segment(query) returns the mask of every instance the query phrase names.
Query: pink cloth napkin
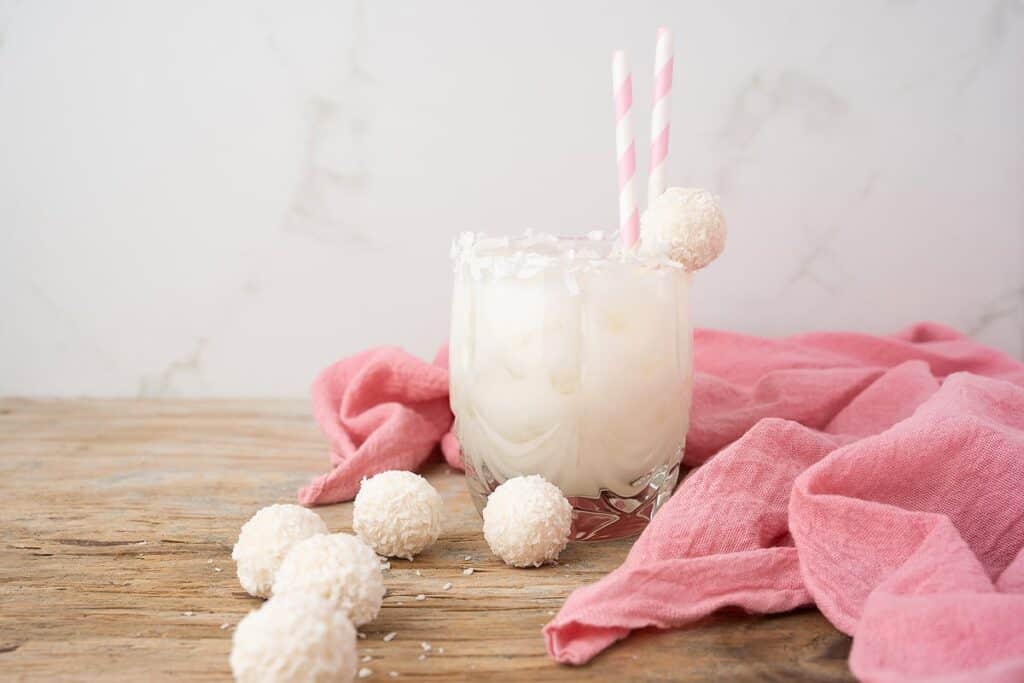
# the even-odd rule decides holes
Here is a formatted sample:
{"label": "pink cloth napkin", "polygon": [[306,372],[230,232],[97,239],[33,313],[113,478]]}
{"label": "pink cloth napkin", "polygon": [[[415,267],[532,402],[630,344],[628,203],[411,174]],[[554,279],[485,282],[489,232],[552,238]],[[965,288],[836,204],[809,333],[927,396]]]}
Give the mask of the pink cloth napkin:
{"label": "pink cloth napkin", "polygon": [[[855,637],[849,665],[865,681],[1024,681],[1024,365],[938,325],[922,324],[890,337],[826,332],[773,340],[705,330],[695,332],[695,392],[685,462],[697,466],[635,544],[624,564],[601,581],[574,592],[545,630],[549,652],[559,662],[582,664],[635,628],[682,626],[727,605],[767,614],[814,602],[837,628]],[[300,501],[309,504],[347,499],[356,494],[361,476],[388,469],[419,467],[442,438],[448,462],[461,466],[450,428],[443,351],[432,366],[395,350],[378,350],[334,364],[318,378],[313,390],[314,414],[331,443],[334,470],[300,492]]]}
{"label": "pink cloth napkin", "polygon": [[357,354],[334,363],[319,374],[312,387],[313,416],[329,442],[332,471],[318,477],[298,492],[298,501],[306,506],[348,501],[357,495],[361,479],[390,469],[417,470],[440,444],[445,458],[454,467],[463,468],[457,443],[450,433],[453,417],[449,407],[447,347],[441,349],[431,365],[396,348],[382,347]]}
{"label": "pink cloth napkin", "polygon": [[698,372],[685,461],[698,465],[635,543],[624,565],[596,584],[575,591],[545,630],[549,653],[560,662],[582,664],[636,627],[680,627],[727,605],[758,613],[780,612],[813,602],[838,629],[855,637],[849,666],[864,681],[1024,681],[1024,366],[938,325],[919,325],[891,338],[832,332],[769,340],[711,331],[698,332],[694,349]]}

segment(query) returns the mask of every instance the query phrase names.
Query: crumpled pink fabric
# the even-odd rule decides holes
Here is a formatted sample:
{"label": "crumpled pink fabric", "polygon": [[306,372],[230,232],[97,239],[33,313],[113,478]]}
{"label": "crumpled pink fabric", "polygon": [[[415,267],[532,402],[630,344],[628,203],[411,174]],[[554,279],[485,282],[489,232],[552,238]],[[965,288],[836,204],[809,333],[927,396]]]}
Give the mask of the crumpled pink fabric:
{"label": "crumpled pink fabric", "polygon": [[445,458],[454,467],[463,468],[457,443],[450,433],[453,417],[449,407],[447,347],[441,349],[431,365],[397,348],[382,347],[363,352],[334,363],[319,374],[312,387],[313,416],[330,445],[331,471],[318,477],[298,492],[299,503],[306,505],[328,504],[353,499],[362,479],[387,470],[418,470],[440,444]]}
{"label": "crumpled pink fabric", "polygon": [[[564,663],[582,664],[635,628],[683,626],[725,605],[770,614],[814,602],[837,628],[855,637],[849,666],[864,681],[995,682],[1024,680],[1024,365],[937,324],[919,324],[889,338],[849,333],[818,333],[773,340],[707,330],[695,331],[695,387],[685,463],[697,466],[635,544],[624,565],[597,583],[574,592],[544,631],[551,656]],[[395,349],[375,349],[337,363],[320,374],[313,387],[314,416],[331,444],[333,470],[300,492],[300,502],[315,505],[354,497],[361,478],[390,468],[417,469],[440,443],[448,463],[461,468],[457,444],[450,433],[445,349],[431,365]]]}
{"label": "crumpled pink fabric", "polygon": [[813,602],[838,629],[855,637],[849,666],[863,681],[1024,681],[1024,365],[935,324],[920,324],[890,338],[829,332],[772,340],[699,330],[695,342],[696,384],[685,461],[698,465],[637,541],[621,567],[597,583],[575,591],[544,630],[550,655],[562,663],[582,664],[637,627],[681,627],[727,605],[758,613],[780,612]]}

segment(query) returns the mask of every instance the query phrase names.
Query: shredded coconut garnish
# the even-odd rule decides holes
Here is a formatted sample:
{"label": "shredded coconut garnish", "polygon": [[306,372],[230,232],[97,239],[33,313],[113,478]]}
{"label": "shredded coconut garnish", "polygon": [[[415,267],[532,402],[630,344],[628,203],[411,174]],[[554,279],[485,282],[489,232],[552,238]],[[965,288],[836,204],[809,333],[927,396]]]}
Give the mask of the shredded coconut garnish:
{"label": "shredded coconut garnish", "polygon": [[444,591],[448,591],[452,588],[453,584],[450,582],[448,582],[444,584],[443,589]]}
{"label": "shredded coconut garnish", "polygon": [[464,232],[453,242],[451,253],[457,276],[467,276],[475,280],[512,278],[529,279],[550,268],[563,268],[566,287],[572,295],[578,294],[579,287],[575,274],[605,267],[609,264],[630,264],[653,268],[665,267],[679,270],[682,266],[668,258],[667,254],[624,250],[616,235],[607,236],[601,231],[591,231],[584,237],[559,237],[528,231],[522,236],[494,238],[480,233]]}
{"label": "shredded coconut garnish", "polygon": [[426,652],[429,652],[432,648],[430,644],[424,641],[420,643],[421,649]]}
{"label": "shredded coconut garnish", "polygon": [[418,594],[415,598],[416,601],[422,601],[426,599],[426,598],[425,594]]}
{"label": "shredded coconut garnish", "polygon": [[397,635],[397,632],[390,632],[383,637],[383,641],[388,642],[394,640]]}
{"label": "shredded coconut garnish", "polygon": [[362,667],[358,672],[358,677],[362,679],[368,678],[373,675],[373,670],[366,667]]}
{"label": "shredded coconut garnish", "polygon": [[416,576],[422,577],[422,571],[417,569],[415,572]]}
{"label": "shredded coconut garnish", "polygon": [[472,568],[467,568],[462,571],[463,575],[470,575],[474,573],[474,569]]}

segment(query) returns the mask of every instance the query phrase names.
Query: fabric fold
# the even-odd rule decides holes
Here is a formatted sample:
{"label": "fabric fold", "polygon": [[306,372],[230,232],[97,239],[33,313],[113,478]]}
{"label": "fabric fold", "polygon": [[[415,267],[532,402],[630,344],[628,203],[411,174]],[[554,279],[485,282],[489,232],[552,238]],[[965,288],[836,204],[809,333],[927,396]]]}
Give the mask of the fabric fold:
{"label": "fabric fold", "polygon": [[[581,665],[633,629],[648,626],[667,628],[688,624],[725,605],[761,613],[781,611],[813,601],[837,628],[855,637],[849,666],[864,681],[1024,681],[1024,561],[1019,559],[1024,545],[1024,365],[937,325],[919,325],[886,339],[831,332],[770,341],[715,332],[697,334],[695,396],[685,460],[704,464],[691,473],[637,541],[622,566],[595,584],[576,590],[544,630],[550,655],[560,662]],[[651,583],[651,574],[672,578]],[[716,571],[696,572],[709,563]]]}
{"label": "fabric fold", "polygon": [[367,351],[338,361],[319,374],[312,386],[312,406],[314,418],[329,444],[332,469],[298,491],[298,501],[305,505],[317,505],[350,500],[357,493],[361,479],[383,471],[399,469],[416,471],[445,439],[443,455],[452,466],[461,468],[461,457],[449,434],[453,419],[448,402],[447,348],[441,348],[433,363],[427,363],[399,349],[385,347]]}

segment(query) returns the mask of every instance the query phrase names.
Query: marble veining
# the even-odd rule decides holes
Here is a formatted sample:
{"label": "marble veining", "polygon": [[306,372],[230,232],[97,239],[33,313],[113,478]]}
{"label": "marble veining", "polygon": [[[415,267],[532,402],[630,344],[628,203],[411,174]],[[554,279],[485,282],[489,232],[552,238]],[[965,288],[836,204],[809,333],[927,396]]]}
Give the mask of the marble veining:
{"label": "marble veining", "polygon": [[839,235],[847,225],[846,218],[856,206],[864,202],[870,194],[878,178],[878,173],[873,173],[867,178],[850,199],[821,233],[816,234],[804,229],[805,251],[792,275],[786,282],[787,286],[796,286],[805,281],[810,282],[831,294],[835,294],[841,285],[843,272],[841,253],[837,252],[833,245]]}
{"label": "marble veining", "polygon": [[452,236],[463,230],[607,229],[616,219],[607,59],[613,47],[628,47],[634,61],[637,122],[646,125],[650,51],[656,26],[673,25],[678,46],[669,182],[705,186],[722,196],[731,232],[725,256],[695,278],[693,308],[696,324],[766,335],[844,328],[883,334],[924,318],[948,324],[1013,355],[1024,358],[1024,98],[1024,1],[932,2],[914,0],[634,3],[627,14],[599,12],[582,0],[479,6],[447,0],[428,4],[335,0],[144,4],[112,0],[97,8],[69,1],[0,3],[0,357],[0,395],[302,396],[318,370],[342,355],[389,343],[428,358],[445,339],[451,286],[447,249]]}
{"label": "marble veining", "polygon": [[981,22],[974,44],[966,50],[962,58],[964,63],[963,74],[957,83],[955,90],[958,94],[974,82],[980,71],[998,55],[1010,35],[1009,27],[1024,14],[1024,2],[1020,0],[995,0],[991,5],[986,15]]}
{"label": "marble veining", "polygon": [[[1020,315],[1024,310],[1024,287],[1019,287],[997,295],[982,306],[975,320],[964,329],[967,334],[975,336],[982,333],[995,324],[1014,315]],[[1024,330],[1021,335],[1024,337]]]}
{"label": "marble veining", "polygon": [[136,396],[143,398],[156,398],[182,395],[183,391],[182,382],[190,381],[192,385],[192,391],[204,392],[208,387],[204,377],[203,356],[208,346],[210,340],[206,338],[197,338],[190,349],[183,355],[170,361],[160,372],[149,375],[144,375],[140,380]]}
{"label": "marble veining", "polygon": [[[361,0],[356,0],[352,5],[352,40],[346,64],[336,86],[326,93],[310,93],[306,95],[308,123],[300,177],[283,224],[285,230],[301,233],[318,240],[351,242],[368,247],[373,241],[373,232],[353,215],[352,204],[365,203],[366,190],[372,179],[370,136],[372,125],[372,98],[373,78],[369,70],[367,51],[368,37],[365,8]],[[275,47],[276,52],[281,55],[280,47]]]}
{"label": "marble veining", "polygon": [[717,190],[724,194],[733,187],[732,172],[737,165],[742,163],[749,148],[773,118],[794,113],[798,118],[801,128],[810,136],[835,125],[849,110],[849,104],[825,82],[794,69],[773,74],[757,71],[748,78],[737,91],[717,135],[719,140],[729,151],[729,156],[720,166],[717,179]]}

